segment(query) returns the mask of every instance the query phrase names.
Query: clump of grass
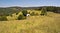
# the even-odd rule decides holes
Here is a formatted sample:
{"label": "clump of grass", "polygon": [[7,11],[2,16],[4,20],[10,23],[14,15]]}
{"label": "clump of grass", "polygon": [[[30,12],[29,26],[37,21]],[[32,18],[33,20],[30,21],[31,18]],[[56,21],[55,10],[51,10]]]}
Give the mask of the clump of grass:
{"label": "clump of grass", "polygon": [[7,20],[6,16],[0,16],[0,21],[7,21]]}

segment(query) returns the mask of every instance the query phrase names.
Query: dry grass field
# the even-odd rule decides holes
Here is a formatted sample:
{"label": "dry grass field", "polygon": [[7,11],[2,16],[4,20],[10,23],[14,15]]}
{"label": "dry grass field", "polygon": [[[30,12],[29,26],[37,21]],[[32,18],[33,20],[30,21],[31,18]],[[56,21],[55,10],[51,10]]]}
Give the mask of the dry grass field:
{"label": "dry grass field", "polygon": [[0,33],[60,33],[60,14],[52,13],[53,12],[48,12],[48,15],[46,16],[30,16],[26,18],[28,19],[23,20],[19,20],[7,21],[0,21]]}

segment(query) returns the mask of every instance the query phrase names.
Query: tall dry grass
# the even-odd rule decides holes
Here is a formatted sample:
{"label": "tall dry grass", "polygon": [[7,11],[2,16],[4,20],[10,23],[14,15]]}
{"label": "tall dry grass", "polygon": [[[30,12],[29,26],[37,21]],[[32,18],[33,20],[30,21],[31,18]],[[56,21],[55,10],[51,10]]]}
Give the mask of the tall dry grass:
{"label": "tall dry grass", "polygon": [[0,33],[60,33],[60,14],[52,13],[53,12],[48,12],[48,15],[46,16],[30,16],[26,18],[28,19],[23,20],[19,20],[7,21],[0,21]]}

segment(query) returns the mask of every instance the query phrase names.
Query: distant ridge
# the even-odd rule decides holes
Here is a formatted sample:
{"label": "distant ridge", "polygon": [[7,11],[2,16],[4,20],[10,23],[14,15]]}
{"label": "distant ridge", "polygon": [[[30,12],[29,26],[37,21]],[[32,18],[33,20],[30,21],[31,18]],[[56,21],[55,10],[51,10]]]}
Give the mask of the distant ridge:
{"label": "distant ridge", "polygon": [[[28,6],[31,7],[60,7],[60,6]],[[19,7],[24,8],[20,6],[8,6],[10,7],[6,6],[8,7],[0,7],[1,8],[9,8],[13,7],[11,8],[15,7]],[[27,7],[26,6],[26,8],[27,8]]]}

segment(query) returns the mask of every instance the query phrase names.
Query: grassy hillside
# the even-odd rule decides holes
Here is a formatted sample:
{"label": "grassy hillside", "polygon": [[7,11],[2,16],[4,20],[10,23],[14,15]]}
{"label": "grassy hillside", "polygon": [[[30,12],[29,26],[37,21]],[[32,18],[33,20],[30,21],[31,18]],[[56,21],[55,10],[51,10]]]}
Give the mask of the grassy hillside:
{"label": "grassy hillside", "polygon": [[29,10],[40,10],[45,7],[47,11],[55,12],[56,13],[60,13],[60,7],[51,6],[47,6],[37,7],[20,7],[17,6],[13,7],[8,7],[4,8],[0,7],[0,16],[6,16],[10,15],[14,13],[17,13],[24,9]]}
{"label": "grassy hillside", "polygon": [[48,15],[46,16],[31,16],[27,17],[28,18],[24,20],[20,20],[8,21],[0,21],[0,33],[60,33],[60,14],[57,14],[52,12],[48,12]]}
{"label": "grassy hillside", "polygon": [[[0,20],[2,20],[2,21],[0,21],[0,33],[60,33],[60,14],[59,13],[60,13],[59,9],[60,10],[60,8],[59,7],[46,7],[46,11],[50,11],[45,13],[47,13],[47,15],[43,15],[43,16],[41,14],[42,11],[45,11],[45,10],[40,10],[45,7],[22,7],[21,9],[20,7],[7,7],[7,8],[0,8]],[[29,14],[31,15],[25,18],[25,16],[20,16],[20,15],[23,15],[22,11],[25,9],[27,11],[27,13],[29,12]],[[23,18],[23,20],[18,20],[18,16],[19,18]],[[26,13],[24,12],[24,15],[26,15]],[[21,12],[20,11],[21,11]],[[44,13],[43,13],[44,14]],[[25,18],[25,19],[24,18]],[[26,18],[27,18],[27,19]],[[4,20],[3,20],[4,19]]]}
{"label": "grassy hillside", "polygon": [[7,16],[12,14],[17,13],[21,11],[20,7],[8,7],[4,8],[0,8],[0,16]]}

